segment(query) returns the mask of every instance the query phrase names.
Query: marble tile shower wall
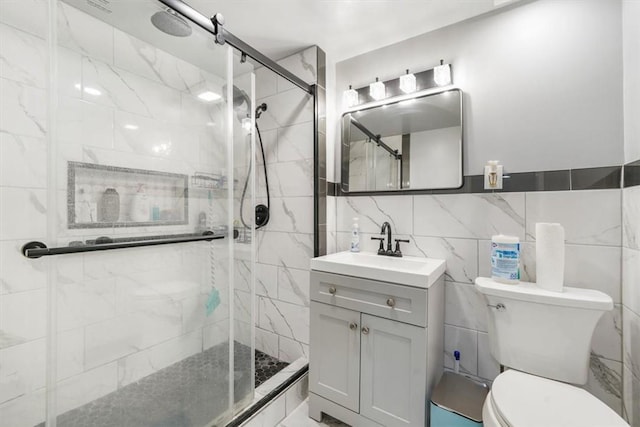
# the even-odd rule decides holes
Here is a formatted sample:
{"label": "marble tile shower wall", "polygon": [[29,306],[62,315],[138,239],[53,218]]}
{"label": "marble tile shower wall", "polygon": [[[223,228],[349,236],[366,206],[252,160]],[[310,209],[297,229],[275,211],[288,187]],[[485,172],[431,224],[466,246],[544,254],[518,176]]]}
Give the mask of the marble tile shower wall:
{"label": "marble tile shower wall", "polygon": [[[256,71],[256,94],[258,103],[267,102],[268,108],[258,122],[264,142],[271,199],[271,212],[269,225],[257,232],[256,300],[256,347],[261,351],[289,362],[308,355],[309,329],[309,261],[313,256],[314,240],[314,191],[313,187],[314,125],[313,97],[263,67]],[[317,80],[316,63],[317,48],[312,47],[278,62],[310,84]],[[257,198],[266,203],[266,192],[262,170],[257,168],[258,183]]]}
{"label": "marble tile shower wall", "polygon": [[622,309],[623,329],[623,398],[625,414],[630,424],[634,427],[640,426],[640,186],[636,185],[622,189],[623,231],[622,254],[623,258],[622,297],[623,305]]}
{"label": "marble tile shower wall", "polygon": [[621,269],[621,190],[595,190],[584,191],[484,194],[347,197],[336,197],[336,243],[338,252],[349,248],[352,217],[359,217],[362,234],[361,245],[365,251],[377,251],[377,241],[371,241],[370,237],[379,234],[382,222],[389,221],[395,234],[401,238],[409,238],[411,242],[402,246],[406,255],[441,258],[447,261],[445,296],[445,368],[453,368],[453,350],[461,351],[461,371],[491,382],[499,372],[499,366],[489,353],[487,322],[484,305],[472,285],[476,276],[490,276],[490,240],[492,235],[500,233],[518,236],[522,243],[522,280],[535,281],[535,222],[558,222],[564,225],[566,232],[566,283],[572,286],[602,290],[613,298],[616,308],[603,316],[597,327],[593,341],[589,381],[585,387],[619,413],[621,409],[622,378]]}
{"label": "marble tile shower wall", "polygon": [[[227,283],[225,251],[213,254],[217,262],[212,267],[207,246],[189,245],[61,257],[57,259],[27,260],[18,253],[25,240],[47,240],[47,99],[46,2],[42,1],[0,3],[0,235],[0,420],[2,425],[31,426],[44,420],[45,386],[46,285],[49,261],[56,275],[58,314],[58,412],[64,412],[100,397],[228,338],[228,304],[223,304],[209,317],[203,308],[211,286],[210,271],[215,268],[218,281]],[[191,192],[189,224],[184,226],[89,230],[66,230],[66,164],[68,160],[188,174],[198,170],[216,170],[222,166],[224,150],[214,146],[223,140],[220,129],[210,125],[218,120],[217,107],[206,107],[188,91],[192,84],[205,80],[220,86],[220,79],[84,14],[62,3],[59,9],[59,81],[58,142],[60,155],[58,213],[60,243],[108,234],[157,234],[193,231],[199,211],[208,209],[207,195]],[[171,153],[153,152],[153,144],[159,140],[171,142]],[[223,206],[212,208],[212,218],[227,218]],[[101,91],[101,96],[77,90],[77,84]],[[224,286],[220,286],[222,301],[228,301]],[[127,123],[138,129],[125,129]]]}

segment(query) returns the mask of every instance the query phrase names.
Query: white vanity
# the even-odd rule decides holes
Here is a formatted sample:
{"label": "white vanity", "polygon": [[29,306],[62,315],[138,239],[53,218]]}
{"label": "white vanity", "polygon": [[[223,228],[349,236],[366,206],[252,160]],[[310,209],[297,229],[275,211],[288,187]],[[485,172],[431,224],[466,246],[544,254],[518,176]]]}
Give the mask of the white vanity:
{"label": "white vanity", "polygon": [[367,253],[340,252],[311,260],[311,298],[309,412],[310,417],[319,421],[323,412],[354,426],[425,426],[427,422],[428,404],[431,392],[443,372],[444,332],[444,281],[445,261],[425,258],[409,257],[396,258]]}

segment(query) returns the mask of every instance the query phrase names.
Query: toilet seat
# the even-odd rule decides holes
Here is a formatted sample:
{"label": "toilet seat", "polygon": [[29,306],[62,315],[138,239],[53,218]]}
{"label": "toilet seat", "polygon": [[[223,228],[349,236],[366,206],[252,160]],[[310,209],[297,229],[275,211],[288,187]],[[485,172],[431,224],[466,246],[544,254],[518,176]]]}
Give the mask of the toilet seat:
{"label": "toilet seat", "polygon": [[623,419],[604,403],[583,389],[567,384],[513,370],[508,370],[498,376],[495,380],[486,405],[490,406],[500,424],[509,427],[629,427]]}

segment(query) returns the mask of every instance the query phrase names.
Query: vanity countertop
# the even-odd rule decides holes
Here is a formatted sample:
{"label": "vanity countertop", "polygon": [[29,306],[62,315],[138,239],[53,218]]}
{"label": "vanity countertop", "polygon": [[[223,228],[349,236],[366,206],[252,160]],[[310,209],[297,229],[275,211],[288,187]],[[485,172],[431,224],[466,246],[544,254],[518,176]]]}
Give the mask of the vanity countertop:
{"label": "vanity countertop", "polygon": [[311,270],[319,271],[394,283],[426,289],[430,287],[444,273],[446,265],[445,260],[407,256],[398,258],[378,255],[373,253],[360,252],[356,253],[345,251],[311,259],[310,266]]}

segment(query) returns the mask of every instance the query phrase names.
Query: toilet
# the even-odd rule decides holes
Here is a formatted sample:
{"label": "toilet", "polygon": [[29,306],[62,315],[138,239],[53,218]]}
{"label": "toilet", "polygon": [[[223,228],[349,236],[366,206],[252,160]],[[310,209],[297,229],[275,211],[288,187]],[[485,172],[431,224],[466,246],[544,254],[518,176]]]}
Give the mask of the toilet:
{"label": "toilet", "polygon": [[567,287],[561,292],[552,292],[537,287],[535,283],[503,284],[488,278],[479,277],[475,281],[475,288],[484,298],[488,312],[488,329],[491,354],[506,370],[496,377],[484,403],[482,412],[484,427],[606,427],[629,426],[624,420],[604,403],[583,389],[573,385],[584,385],[588,378],[591,340],[594,329],[602,314],[613,309],[612,298],[599,291]]}

